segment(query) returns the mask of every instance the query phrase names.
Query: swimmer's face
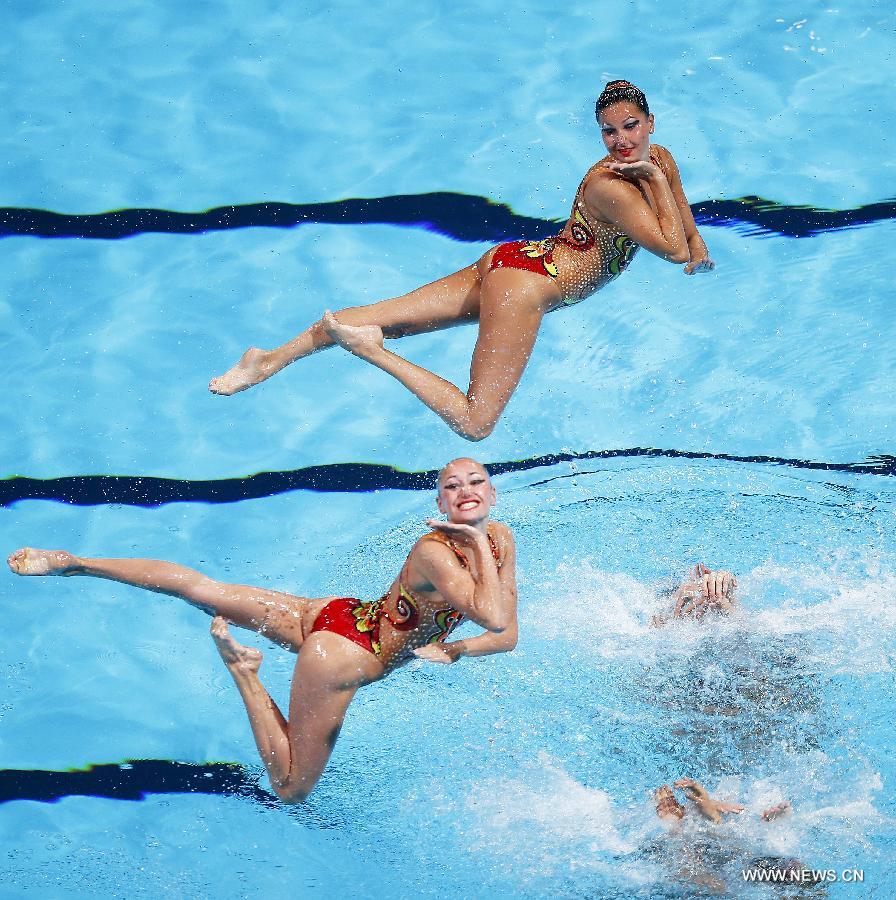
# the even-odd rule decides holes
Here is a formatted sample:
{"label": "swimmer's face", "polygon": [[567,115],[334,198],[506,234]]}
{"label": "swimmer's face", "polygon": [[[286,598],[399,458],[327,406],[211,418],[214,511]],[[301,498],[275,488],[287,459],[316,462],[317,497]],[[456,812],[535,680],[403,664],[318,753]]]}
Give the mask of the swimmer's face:
{"label": "swimmer's face", "polygon": [[450,462],[440,473],[437,501],[438,509],[447,516],[449,521],[464,524],[476,524],[487,518],[496,501],[496,492],[484,467],[475,460],[464,458]]}
{"label": "swimmer's face", "polygon": [[601,111],[598,121],[606,148],[615,162],[624,163],[649,160],[650,140],[649,136],[654,130],[654,114],[646,115],[634,104],[622,101],[607,107]]}

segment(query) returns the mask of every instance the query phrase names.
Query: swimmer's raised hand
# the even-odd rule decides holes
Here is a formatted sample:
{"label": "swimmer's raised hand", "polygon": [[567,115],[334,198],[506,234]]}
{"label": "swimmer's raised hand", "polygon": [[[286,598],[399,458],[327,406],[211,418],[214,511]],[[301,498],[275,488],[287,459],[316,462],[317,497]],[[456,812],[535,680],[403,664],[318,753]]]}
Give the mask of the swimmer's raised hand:
{"label": "swimmer's raised hand", "polygon": [[716,601],[727,599],[731,596],[737,584],[736,578],[731,572],[724,570],[711,570],[701,563],[697,563],[694,570],[694,579],[700,586],[703,596],[709,600]]}
{"label": "swimmer's raised hand", "polygon": [[745,808],[740,804],[717,800],[711,796],[703,786],[691,778],[682,778],[674,781],[674,786],[684,791],[687,799],[694,803],[700,813],[705,817],[716,823],[721,822],[723,814],[739,814]]}
{"label": "swimmer's raised hand", "polygon": [[672,614],[675,619],[692,618],[700,620],[706,612],[707,602],[699,590],[699,586],[695,584],[682,585],[677,594],[676,603]]}

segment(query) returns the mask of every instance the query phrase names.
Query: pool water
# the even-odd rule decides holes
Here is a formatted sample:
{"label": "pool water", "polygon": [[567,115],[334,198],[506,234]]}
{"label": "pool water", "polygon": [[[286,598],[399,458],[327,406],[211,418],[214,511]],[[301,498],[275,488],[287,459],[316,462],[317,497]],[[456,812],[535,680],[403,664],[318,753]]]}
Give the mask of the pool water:
{"label": "pool water", "polygon": [[[515,529],[519,549],[521,638],[515,653],[442,667],[416,663],[358,694],[322,783],[303,808],[283,808],[270,795],[240,701],[195,609],[105,582],[3,579],[7,626],[0,637],[0,897],[476,896],[539,897],[780,896],[781,890],[745,884],[740,871],[762,857],[797,859],[816,869],[863,870],[864,884],[830,883],[826,896],[889,896],[896,864],[892,745],[896,557],[891,374],[896,363],[891,272],[896,167],[889,154],[895,13],[881,4],[744,5],[712,18],[697,4],[540,7],[433,3],[291,7],[260,1],[196,5],[121,2],[113,14],[81,5],[13,4],[0,12],[9,88],[4,108],[2,354],[0,493],[4,546],[60,546],[82,554],[171,558],[218,577],[312,595],[380,596],[435,507],[426,474],[462,452],[498,465],[499,517]],[[592,103],[604,81],[625,76],[644,87],[657,118],[656,140],[673,150],[718,271],[692,278],[646,253],[600,295],[547,318],[525,377],[493,436],[471,448],[392,381],[337,350],[298,363],[260,388],[226,399],[204,387],[248,346],[274,347],[328,309],[392,296],[468,264],[490,246],[498,220],[517,238],[566,215],[581,174],[602,153]],[[699,560],[737,572],[741,609],[722,623],[649,628],[662,588]],[[663,827],[653,812],[652,789],[685,775],[747,808],[724,826]],[[465,386],[474,329],[404,339],[395,350]],[[266,656],[261,675],[279,701],[287,697],[293,658],[251,635]],[[787,797],[794,814],[769,825],[757,813]]]}

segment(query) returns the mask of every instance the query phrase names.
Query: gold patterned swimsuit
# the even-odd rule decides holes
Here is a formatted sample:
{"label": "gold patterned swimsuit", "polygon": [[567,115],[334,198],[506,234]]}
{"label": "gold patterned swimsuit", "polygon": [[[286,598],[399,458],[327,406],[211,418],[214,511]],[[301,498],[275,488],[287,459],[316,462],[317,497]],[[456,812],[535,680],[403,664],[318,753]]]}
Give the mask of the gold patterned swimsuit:
{"label": "gold patterned swimsuit", "polygon": [[585,182],[593,169],[582,180],[577,190],[570,217],[560,234],[537,242],[515,241],[499,245],[493,253],[490,270],[505,267],[530,271],[552,278],[560,291],[563,306],[574,305],[597,291],[624,271],[639,248],[638,244],[614,226],[594,219],[587,213],[583,195]]}
{"label": "gold patterned swimsuit", "polygon": [[[389,669],[412,657],[413,650],[426,644],[443,641],[464,618],[462,613],[450,607],[435,610],[429,615],[420,611],[427,606],[405,586],[406,574],[404,567],[397,581],[398,593],[394,605],[394,612],[389,610],[388,605],[391,590],[378,600],[367,602],[348,597],[333,599],[324,606],[311,627],[309,634],[324,631],[340,634],[376,656]],[[383,619],[397,632],[410,633],[396,654],[388,657],[384,653],[381,638],[381,627]],[[439,532],[432,532],[424,539],[434,539],[444,543],[451,549],[463,567],[469,570],[469,561],[455,543]],[[487,536],[492,555],[499,569],[501,565],[498,547],[490,532]]]}

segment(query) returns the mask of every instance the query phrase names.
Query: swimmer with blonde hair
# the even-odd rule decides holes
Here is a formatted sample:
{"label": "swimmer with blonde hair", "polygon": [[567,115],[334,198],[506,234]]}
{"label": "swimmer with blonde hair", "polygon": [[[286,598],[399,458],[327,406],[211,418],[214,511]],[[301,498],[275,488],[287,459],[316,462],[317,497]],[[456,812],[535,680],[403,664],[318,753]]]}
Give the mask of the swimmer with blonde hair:
{"label": "swimmer with blonde hair", "polygon": [[[687,201],[677,165],[667,148],[650,144],[655,122],[643,92],[626,80],[609,81],[596,102],[596,115],[607,154],[588,170],[576,192],[570,216],[559,235],[538,242],[513,241],[491,248],[475,264],[402,296],[369,305],[329,312],[292,340],[271,351],[249,348],[230,370],[209,382],[211,392],[228,396],[258,384],[295,361],[336,344],[394,377],[462,437],[477,442],[491,433],[518,384],[532,352],[543,317],[548,312],[580,302],[623,273],[640,246],[670,263],[682,265],[688,275],[714,268]],[[466,391],[384,348],[384,339],[434,331],[478,321],[478,334]]]}
{"label": "swimmer with blonde hair", "polygon": [[[449,664],[464,656],[480,656],[513,650],[517,640],[517,594],[514,540],[510,528],[488,517],[497,497],[486,469],[473,459],[463,458],[450,462],[439,472],[437,505],[448,521],[428,521],[432,530],[416,541],[393,584],[380,600],[364,601],[346,597],[306,598],[278,591],[220,582],[178,564],[146,559],[97,559],[74,556],[67,552],[23,548],[10,555],[8,565],[15,574],[26,576],[93,576],[181,598],[214,617],[210,632],[245,704],[255,741],[277,796],[289,804],[303,801],[317,783],[331,754],[350,702],[359,688],[381,679],[414,657]],[[229,623],[263,634],[297,656],[287,719],[259,680],[262,652],[240,644],[229,634]],[[487,630],[477,636],[450,642],[445,640],[464,617]]]}

